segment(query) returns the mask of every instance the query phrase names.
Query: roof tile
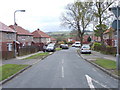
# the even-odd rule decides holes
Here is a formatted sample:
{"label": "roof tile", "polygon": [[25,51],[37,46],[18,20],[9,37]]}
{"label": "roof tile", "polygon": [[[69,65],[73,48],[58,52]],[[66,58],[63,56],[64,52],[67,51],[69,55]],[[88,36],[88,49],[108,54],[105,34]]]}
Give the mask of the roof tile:
{"label": "roof tile", "polygon": [[41,37],[44,38],[42,37],[49,38],[50,38],[50,36],[38,29],[36,30],[33,32],[32,31],[33,37]]}
{"label": "roof tile", "polygon": [[26,30],[19,26],[13,25],[8,26],[13,29],[14,29],[15,26],[15,30],[16,30],[18,35],[34,35],[32,34],[27,30]]}
{"label": "roof tile", "polygon": [[1,22],[0,23],[0,31],[7,32],[15,32],[15,31],[6,25]]}

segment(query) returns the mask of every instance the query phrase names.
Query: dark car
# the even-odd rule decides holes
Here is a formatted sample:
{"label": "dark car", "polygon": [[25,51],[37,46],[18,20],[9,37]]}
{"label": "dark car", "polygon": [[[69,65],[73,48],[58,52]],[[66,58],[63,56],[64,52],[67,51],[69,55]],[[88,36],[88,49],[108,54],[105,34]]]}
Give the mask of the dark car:
{"label": "dark car", "polygon": [[46,51],[49,52],[54,52],[55,50],[55,44],[50,44],[46,47]]}

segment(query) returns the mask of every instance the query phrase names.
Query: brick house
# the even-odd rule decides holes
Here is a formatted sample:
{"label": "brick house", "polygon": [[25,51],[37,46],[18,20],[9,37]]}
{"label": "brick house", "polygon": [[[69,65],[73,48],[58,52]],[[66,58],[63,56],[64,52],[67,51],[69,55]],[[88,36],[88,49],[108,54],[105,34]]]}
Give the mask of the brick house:
{"label": "brick house", "polygon": [[113,46],[113,47],[116,46],[116,42],[117,38],[115,34],[116,34],[115,30],[111,27],[109,29],[104,32],[103,37],[104,41],[106,45]]}
{"label": "brick house", "polygon": [[50,38],[52,43],[56,43],[57,41],[55,38],[51,37]]}
{"label": "brick house", "polygon": [[0,52],[3,60],[4,59],[9,59],[14,57],[14,43],[16,35],[16,32],[12,29],[6,25],[1,22],[0,23]]}
{"label": "brick house", "polygon": [[31,45],[33,41],[33,34],[32,34],[27,30],[25,30],[25,29],[21,27],[16,24],[17,25],[10,25],[9,27],[16,30],[17,34],[16,40],[20,43],[19,47],[27,46],[31,46]]}
{"label": "brick house", "polygon": [[40,46],[42,44],[47,44],[51,42],[51,37],[45,33],[43,32],[39,29],[35,30],[33,33],[32,31],[33,37],[33,39],[35,44]]}

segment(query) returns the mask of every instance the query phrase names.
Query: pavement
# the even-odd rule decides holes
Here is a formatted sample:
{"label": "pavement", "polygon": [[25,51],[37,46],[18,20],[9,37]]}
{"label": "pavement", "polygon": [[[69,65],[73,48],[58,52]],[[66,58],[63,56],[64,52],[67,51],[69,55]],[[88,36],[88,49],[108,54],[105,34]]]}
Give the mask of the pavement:
{"label": "pavement", "polygon": [[116,57],[112,55],[106,55],[96,51],[92,51],[91,54],[87,55],[85,54],[81,54],[81,55],[84,59],[91,60],[96,60],[96,58],[108,59],[109,60],[116,61]]}
{"label": "pavement", "polygon": [[26,65],[31,65],[41,60],[42,59],[33,59],[21,60],[23,59],[31,56],[39,53],[43,53],[43,51],[39,51],[39,52],[27,55],[17,57],[12,59],[6,60],[2,60],[2,64],[0,64],[0,65],[9,64],[26,64],[24,65],[28,64]]}

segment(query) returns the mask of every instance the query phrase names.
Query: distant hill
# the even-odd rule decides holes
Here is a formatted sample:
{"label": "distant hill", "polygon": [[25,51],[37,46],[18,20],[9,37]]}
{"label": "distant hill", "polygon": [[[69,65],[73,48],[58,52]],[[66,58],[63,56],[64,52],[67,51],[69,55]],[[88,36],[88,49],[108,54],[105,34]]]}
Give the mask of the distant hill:
{"label": "distant hill", "polygon": [[62,34],[66,35],[69,35],[70,33],[70,31],[57,31],[55,32],[46,32],[47,34],[51,36],[52,35],[64,35]]}

